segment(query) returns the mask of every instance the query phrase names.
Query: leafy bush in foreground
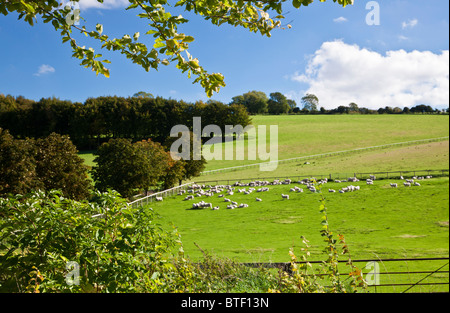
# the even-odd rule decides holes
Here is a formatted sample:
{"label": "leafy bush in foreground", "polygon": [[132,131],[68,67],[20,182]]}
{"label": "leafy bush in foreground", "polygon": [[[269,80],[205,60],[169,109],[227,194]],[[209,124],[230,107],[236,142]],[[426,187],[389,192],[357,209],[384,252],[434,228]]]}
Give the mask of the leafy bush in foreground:
{"label": "leafy bush in foreground", "polygon": [[[0,230],[0,282],[2,291],[17,292],[33,291],[56,292],[62,291],[77,292],[95,291],[116,292],[133,292],[145,289],[147,276],[151,277],[156,268],[163,265],[167,261],[163,256],[176,242],[155,224],[153,212],[147,209],[127,207],[125,200],[114,193],[98,193],[93,202],[77,202],[63,198],[59,192],[50,192],[47,196],[42,192],[37,192],[24,196],[18,196],[0,200],[1,225]],[[75,262],[79,264],[80,284],[68,285],[66,279],[68,262]],[[39,279],[34,276],[40,273]],[[33,277],[28,276],[32,271]]]}
{"label": "leafy bush in foreground", "polygon": [[79,202],[62,197],[61,192],[53,191],[47,194],[39,191],[23,196],[0,198],[0,292],[203,292],[355,292],[365,285],[360,271],[353,266],[349,257],[349,264],[352,268],[351,275],[344,280],[338,272],[338,244],[342,244],[342,253],[349,254],[343,235],[335,239],[328,226],[325,203],[323,196],[320,210],[323,216],[321,233],[326,243],[325,252],[329,258],[318,268],[320,275],[316,275],[308,261],[308,241],[304,238],[303,263],[298,263],[295,254],[290,250],[291,262],[290,273],[260,268],[250,268],[231,260],[216,258],[204,252],[204,259],[198,263],[192,262],[185,256],[179,234],[166,232],[156,222],[157,215],[150,209],[141,207],[132,208],[115,192],[97,193],[92,202]]}

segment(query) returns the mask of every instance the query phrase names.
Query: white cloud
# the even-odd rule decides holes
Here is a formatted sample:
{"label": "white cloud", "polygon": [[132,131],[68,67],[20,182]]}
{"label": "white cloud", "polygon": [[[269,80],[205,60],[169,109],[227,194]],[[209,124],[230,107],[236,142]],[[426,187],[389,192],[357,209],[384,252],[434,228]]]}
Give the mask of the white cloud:
{"label": "white cloud", "polygon": [[79,2],[80,10],[93,8],[102,9],[111,9],[115,8],[124,7],[130,4],[128,0],[104,0],[102,4],[96,0],[80,0]]}
{"label": "white cloud", "polygon": [[405,41],[409,40],[409,37],[403,36],[404,35],[399,35],[398,38],[400,41]]}
{"label": "white cloud", "polygon": [[423,103],[435,107],[448,106],[449,100],[449,50],[443,51],[438,55],[429,51],[417,51],[407,52],[403,50],[387,51],[385,55],[339,41],[324,42],[321,47],[310,59],[304,73],[298,73],[292,76],[293,80],[310,85],[305,93],[313,93],[320,99],[319,105],[329,109],[355,102],[360,106],[375,109],[386,106],[397,107],[412,106]]}
{"label": "white cloud", "polygon": [[418,20],[417,19],[413,19],[406,22],[402,22],[402,29],[412,28],[416,26],[418,24]]}
{"label": "white cloud", "polygon": [[348,20],[344,17],[341,16],[341,17],[333,19],[334,22],[338,23],[347,22]]}
{"label": "white cloud", "polygon": [[55,72],[55,68],[51,66],[46,64],[42,64],[38,69],[38,71],[32,75],[36,76],[39,76]]}

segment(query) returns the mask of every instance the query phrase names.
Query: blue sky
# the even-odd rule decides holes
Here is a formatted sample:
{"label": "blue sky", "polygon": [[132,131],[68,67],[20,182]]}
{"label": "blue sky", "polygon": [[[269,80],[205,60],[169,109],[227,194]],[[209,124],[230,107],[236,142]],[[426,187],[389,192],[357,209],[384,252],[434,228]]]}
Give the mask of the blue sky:
{"label": "blue sky", "polygon": [[[447,108],[449,101],[449,2],[445,0],[379,0],[380,14],[380,25],[368,25],[365,17],[373,11],[366,8],[367,0],[356,0],[354,5],[343,8],[329,0],[323,4],[317,0],[312,4],[299,10],[287,5],[286,21],[292,25],[291,29],[275,30],[270,38],[225,25],[218,27],[188,13],[176,11],[191,19],[190,23],[180,26],[179,32],[194,36],[196,40],[190,46],[190,52],[210,72],[224,73],[227,86],[211,98],[228,103],[235,96],[254,90],[263,91],[268,95],[272,92],[281,92],[298,103],[306,93],[315,93],[319,99],[319,106],[333,108],[354,102],[361,106],[376,108],[387,106],[402,107],[424,103],[440,108]],[[130,96],[139,91],[146,91],[158,96],[191,102],[208,99],[202,88],[171,65],[156,71],[146,72],[119,54],[96,50],[113,63],[109,65],[111,77],[105,78],[79,65],[79,60],[72,58],[70,46],[62,43],[59,35],[50,24],[37,23],[33,28],[13,15],[6,16],[0,15],[0,93],[38,100],[44,96],[83,102],[88,98],[107,95]],[[147,30],[145,21],[135,17],[136,11],[124,11],[123,0],[111,0],[102,8],[92,7],[93,0],[82,0],[81,15],[88,25],[103,24],[105,33],[118,37],[139,31],[142,35]],[[86,40],[85,45],[89,47],[93,43]]]}

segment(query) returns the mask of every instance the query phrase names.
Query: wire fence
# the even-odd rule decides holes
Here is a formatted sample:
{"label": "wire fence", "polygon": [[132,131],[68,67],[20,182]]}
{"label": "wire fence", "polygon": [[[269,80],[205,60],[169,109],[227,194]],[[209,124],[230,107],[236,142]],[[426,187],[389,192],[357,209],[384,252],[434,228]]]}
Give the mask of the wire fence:
{"label": "wire fence", "polygon": [[158,201],[165,197],[170,196],[176,195],[177,194],[188,189],[191,185],[195,184],[194,182],[190,182],[179,186],[173,187],[173,188],[158,192],[152,194],[138,199],[133,201],[127,204],[133,207],[147,205],[152,202],[154,201]]}
{"label": "wire fence", "polygon": [[[411,292],[418,293],[443,292],[449,292],[449,258],[437,257],[432,257],[428,258],[368,259],[352,260],[352,263],[361,270],[362,275],[367,284],[369,292],[382,293],[388,292],[403,293]],[[240,263],[243,265],[258,268],[276,268],[291,274],[291,263]],[[308,261],[311,265],[324,263],[321,261]],[[349,277],[350,273],[342,272],[341,277]],[[339,264],[346,263],[347,265],[348,260],[339,260]],[[328,274],[315,274],[316,277],[325,276]],[[301,265],[307,262],[294,262]],[[314,274],[308,274],[309,277]]]}
{"label": "wire fence", "polygon": [[241,183],[243,184],[256,181],[268,181],[289,179],[293,181],[300,181],[307,178],[314,178],[317,180],[327,179],[329,181],[342,181],[347,180],[350,178],[356,178],[360,180],[364,180],[370,178],[371,176],[375,176],[377,180],[390,179],[397,179],[417,177],[425,177],[429,176],[434,177],[445,177],[449,176],[449,169],[425,169],[423,170],[410,170],[388,171],[372,172],[368,173],[352,172],[340,173],[320,174],[300,175],[296,176],[290,175],[286,176],[247,178],[237,180],[235,179],[226,179],[210,180],[198,181],[195,183],[202,185],[228,185],[237,183]]}
{"label": "wire fence", "polygon": [[449,176],[449,169],[441,169],[435,170],[427,169],[425,170],[410,170],[388,171],[364,173],[354,172],[327,174],[317,174],[281,177],[266,177],[248,178],[237,180],[224,179],[220,180],[215,180],[191,182],[145,196],[144,196],[127,204],[133,207],[147,205],[155,201],[160,201],[165,197],[179,194],[182,191],[186,191],[191,185],[222,185],[243,184],[258,181],[269,181],[289,179],[294,182],[312,178],[319,180],[327,179],[329,181],[340,181],[340,182],[348,180],[353,181],[353,178],[364,180],[375,176],[377,180],[390,179],[398,179],[416,177],[445,177]]}
{"label": "wire fence", "polygon": [[304,160],[308,160],[312,159],[321,158],[345,154],[378,149],[383,149],[395,146],[404,146],[423,143],[437,142],[446,140],[450,140],[448,136],[442,137],[426,139],[410,141],[389,144],[366,147],[354,149],[324,153],[312,155],[296,157],[268,162],[250,164],[219,169],[204,171],[201,174],[202,176],[226,172],[243,170],[256,167],[265,166],[271,163],[281,164],[286,163]]}

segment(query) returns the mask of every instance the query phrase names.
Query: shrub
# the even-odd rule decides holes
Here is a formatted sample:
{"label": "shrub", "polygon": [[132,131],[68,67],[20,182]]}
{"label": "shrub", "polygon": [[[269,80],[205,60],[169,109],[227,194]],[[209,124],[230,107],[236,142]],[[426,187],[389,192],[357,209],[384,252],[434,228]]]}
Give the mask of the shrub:
{"label": "shrub", "polygon": [[[136,292],[152,289],[151,277],[167,263],[166,255],[175,243],[174,238],[159,228],[155,221],[155,216],[152,210],[148,209],[128,207],[125,201],[114,192],[97,193],[93,202],[79,202],[62,197],[60,192],[53,191],[46,195],[42,191],[26,195],[0,199],[0,213],[1,217],[0,236],[0,292],[24,292],[28,291],[61,292]],[[66,266],[71,262],[79,265],[80,283],[71,285],[66,282],[67,271]]]}

